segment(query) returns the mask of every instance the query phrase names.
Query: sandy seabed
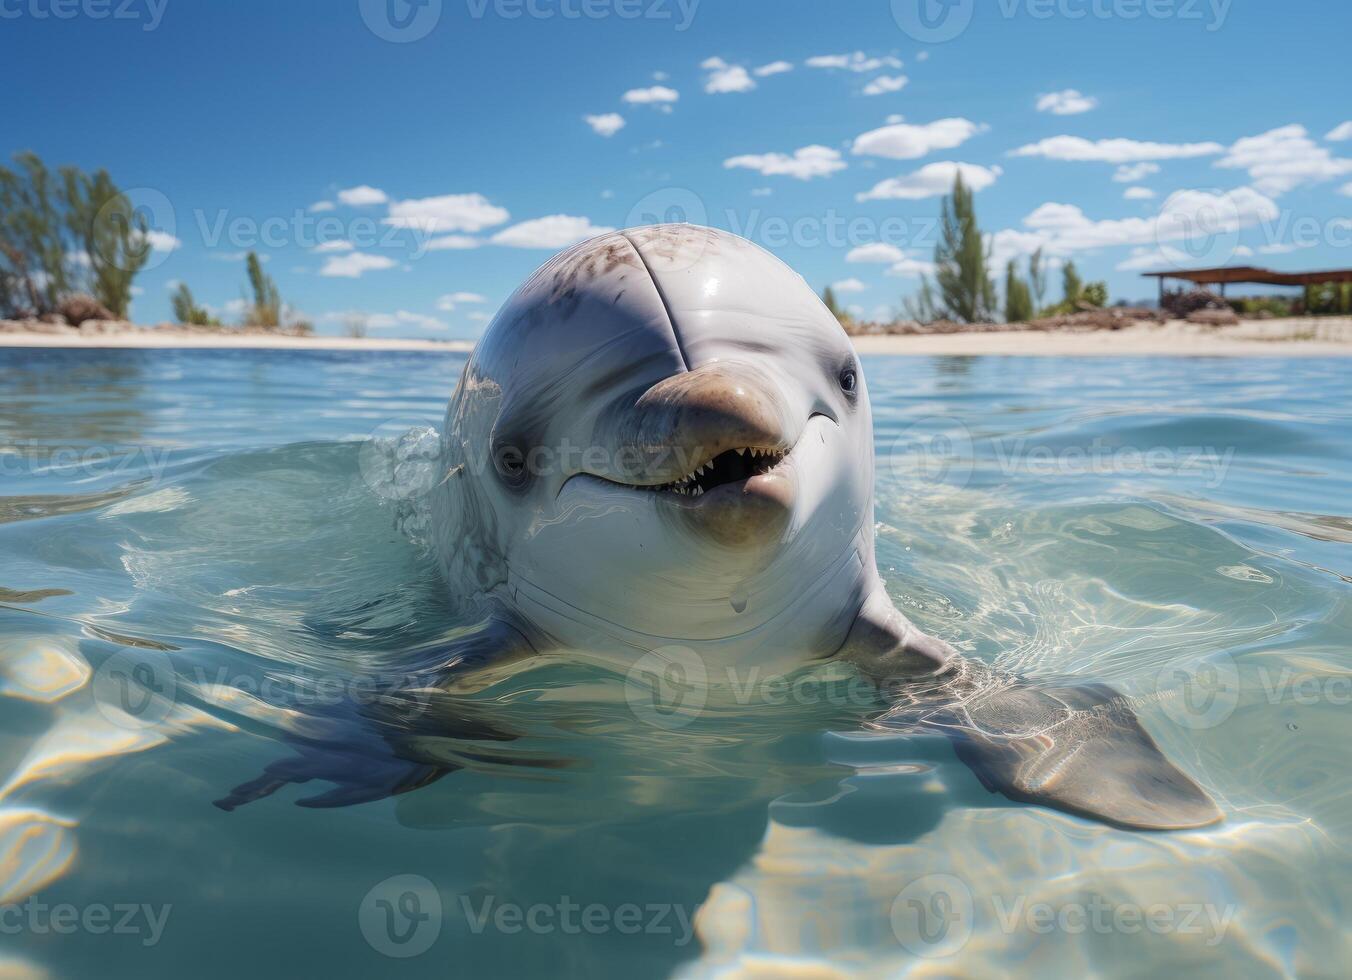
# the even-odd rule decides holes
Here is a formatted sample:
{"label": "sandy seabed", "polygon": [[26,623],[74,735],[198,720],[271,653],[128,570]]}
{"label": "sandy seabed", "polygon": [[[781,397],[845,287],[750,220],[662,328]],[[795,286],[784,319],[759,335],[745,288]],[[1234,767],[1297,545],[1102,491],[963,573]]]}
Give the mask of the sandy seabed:
{"label": "sandy seabed", "polygon": [[[1208,327],[1175,320],[1163,324],[1139,323],[1119,330],[1069,331],[988,330],[966,333],[897,336],[863,335],[852,338],[861,354],[945,356],[1352,356],[1352,317],[1244,321],[1232,327]],[[65,348],[120,348],[420,351],[464,353],[473,349],[474,341],[388,338],[302,337],[269,334],[191,333],[168,330],[145,330],[90,334],[0,333],[0,347]]]}

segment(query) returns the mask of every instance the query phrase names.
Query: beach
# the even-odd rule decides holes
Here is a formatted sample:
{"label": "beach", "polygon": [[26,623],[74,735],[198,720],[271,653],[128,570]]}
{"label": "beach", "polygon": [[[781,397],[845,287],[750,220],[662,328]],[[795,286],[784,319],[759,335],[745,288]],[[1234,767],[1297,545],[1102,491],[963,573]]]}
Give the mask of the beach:
{"label": "beach", "polygon": [[[1211,327],[1180,321],[1135,324],[1116,330],[1066,330],[990,329],[927,335],[858,335],[851,338],[860,354],[935,356],[1352,356],[1352,317],[1325,317],[1243,321],[1233,326]],[[119,331],[81,332],[0,331],[0,347],[62,348],[235,349],[350,351],[428,351],[465,354],[473,349],[474,340],[456,339],[299,336],[258,332],[217,332],[136,328]]]}

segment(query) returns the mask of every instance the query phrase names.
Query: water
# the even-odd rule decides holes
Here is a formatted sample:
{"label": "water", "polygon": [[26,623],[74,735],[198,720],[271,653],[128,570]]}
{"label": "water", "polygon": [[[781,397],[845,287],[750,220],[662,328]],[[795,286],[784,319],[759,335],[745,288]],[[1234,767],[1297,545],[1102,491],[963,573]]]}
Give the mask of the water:
{"label": "water", "polygon": [[422,789],[369,805],[313,811],[291,803],[329,788],[310,782],[226,814],[210,803],[293,751],[286,736],[325,723],[323,711],[295,709],[294,694],[320,682],[397,672],[403,656],[460,632],[421,537],[417,447],[396,473],[368,438],[438,424],[463,359],[459,355],[0,351],[0,907],[0,976],[588,976],[1148,976],[1344,976],[1352,956],[1352,807],[1344,748],[1351,728],[1352,367],[1338,360],[867,358],[877,428],[879,564],[901,609],[969,654],[1033,675],[1071,673],[1108,681],[1127,694],[1158,743],[1221,802],[1227,821],[1198,832],[1138,835],[988,795],[942,742],[861,732],[863,719],[827,699],[720,710],[675,731],[643,723],[626,704],[623,680],[594,669],[544,664],[469,697],[492,723],[522,735]]}

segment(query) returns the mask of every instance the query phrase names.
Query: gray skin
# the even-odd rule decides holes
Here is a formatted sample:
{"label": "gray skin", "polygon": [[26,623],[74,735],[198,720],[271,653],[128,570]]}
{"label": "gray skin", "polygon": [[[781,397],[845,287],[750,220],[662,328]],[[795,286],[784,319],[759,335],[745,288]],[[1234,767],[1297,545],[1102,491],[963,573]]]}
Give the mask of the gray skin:
{"label": "gray skin", "polygon": [[389,692],[378,712],[354,709],[347,718],[360,746],[308,739],[299,759],[279,763],[217,804],[227,809],[312,777],[339,784],[304,805],[327,806],[361,802],[415,789],[456,767],[411,751],[421,734],[483,739],[512,737],[458,703],[440,701],[429,712],[425,689],[457,692],[483,685],[530,658],[551,654],[627,670],[656,650],[676,649],[710,667],[787,671],[832,657],[850,662],[877,686],[881,711],[872,728],[946,736],[988,790],[1131,829],[1174,829],[1214,824],[1222,815],[1204,791],[1166,759],[1122,697],[1102,684],[1036,683],[1000,674],[919,630],[893,606],[873,561],[872,421],[862,372],[847,336],[806,283],[774,257],[734,235],[686,225],[662,225],[606,235],[569,249],[546,264],[504,305],[471,357],[450,404],[443,436],[444,477],[433,494],[433,537],[450,592],[483,626],[454,646],[420,654],[427,678],[414,712],[399,713],[407,693]]}

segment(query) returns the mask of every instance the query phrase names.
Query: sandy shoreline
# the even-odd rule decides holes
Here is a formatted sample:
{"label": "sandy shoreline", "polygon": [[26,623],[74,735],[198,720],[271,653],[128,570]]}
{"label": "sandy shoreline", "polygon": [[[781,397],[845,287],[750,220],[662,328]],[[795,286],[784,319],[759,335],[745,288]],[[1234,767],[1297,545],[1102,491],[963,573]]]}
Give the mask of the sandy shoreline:
{"label": "sandy shoreline", "polygon": [[[1180,321],[1157,324],[1138,324],[1115,331],[996,331],[908,336],[864,335],[852,338],[860,354],[935,356],[1352,356],[1352,318],[1319,318],[1243,322],[1231,327],[1202,327]],[[0,333],[0,347],[20,348],[159,349],[239,349],[341,351],[429,351],[464,354],[473,349],[474,341],[382,338],[300,337],[279,335],[178,333],[169,330],[90,334]]]}

